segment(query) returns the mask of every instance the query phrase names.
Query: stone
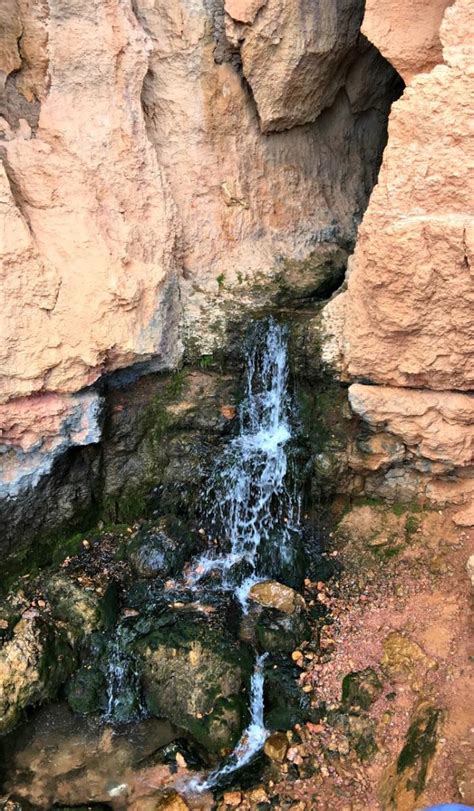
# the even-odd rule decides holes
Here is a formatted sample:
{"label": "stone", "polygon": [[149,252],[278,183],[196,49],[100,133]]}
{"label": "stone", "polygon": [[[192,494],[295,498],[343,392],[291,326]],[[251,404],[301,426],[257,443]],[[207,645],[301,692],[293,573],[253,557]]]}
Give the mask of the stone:
{"label": "stone", "polygon": [[342,702],[344,706],[349,707],[358,706],[364,710],[368,710],[381,694],[383,686],[376,672],[371,667],[360,671],[347,674],[342,681]]}
{"label": "stone", "polygon": [[381,663],[382,669],[390,680],[406,682],[417,692],[421,690],[424,679],[429,671],[437,667],[436,661],[426,655],[418,644],[405,635],[397,631],[391,631],[383,641],[383,655]]}
{"label": "stone", "polygon": [[183,797],[176,791],[167,792],[163,797],[157,799],[154,807],[155,811],[186,811],[190,808]]}
{"label": "stone", "polygon": [[247,713],[243,692],[247,686],[252,668],[251,657],[243,646],[236,643],[222,630],[210,628],[205,622],[196,618],[187,618],[181,615],[177,623],[160,625],[138,641],[135,647],[142,676],[142,686],[147,707],[154,716],[166,718],[187,731],[203,748],[215,753],[232,749],[239,737],[245,724]]}
{"label": "stone", "polygon": [[[306,616],[306,612],[302,608],[295,610],[290,614],[271,608],[264,608],[257,618],[255,625],[255,634],[259,647],[264,651],[290,653],[300,644],[311,637],[311,629]],[[298,663],[302,664],[302,654],[298,651]]]}
{"label": "stone", "polygon": [[288,739],[286,734],[282,732],[276,732],[267,738],[264,745],[264,752],[270,759],[282,764],[286,757],[289,745]]}
{"label": "stone", "polygon": [[48,598],[53,616],[64,624],[68,636],[73,644],[82,638],[97,630],[104,630],[112,627],[117,615],[117,597],[115,584],[111,583],[105,587],[103,595],[94,588],[87,588],[66,575],[58,573],[45,580],[43,586],[45,594]]}
{"label": "stone", "polygon": [[471,555],[468,560],[466,566],[467,573],[472,585],[472,586],[474,590],[474,555]]}
{"label": "stone", "polygon": [[15,625],[11,639],[6,642],[0,650],[0,733],[8,732],[18,721],[26,708],[54,698],[59,687],[74,667],[75,659],[72,651],[67,642],[65,633],[37,615],[33,615],[28,618],[24,617]]}
{"label": "stone", "polygon": [[258,604],[268,608],[272,608],[286,614],[291,615],[305,608],[304,598],[293,589],[275,581],[268,581],[255,584],[249,591],[249,599]]}
{"label": "stone", "polygon": [[385,770],[380,787],[380,797],[385,807],[402,808],[414,807],[416,800],[423,791],[431,772],[432,761],[435,754],[438,742],[438,732],[442,714],[440,710],[428,701],[423,701],[415,708],[406,737],[404,745],[399,755],[395,766],[390,766]]}
{"label": "stone", "polygon": [[[259,115],[259,123],[263,132],[287,129],[314,121],[324,109],[332,104],[339,90],[344,84],[349,67],[355,56],[355,48],[363,13],[363,4],[344,0],[336,0],[330,7],[321,1],[300,0],[290,3],[271,0],[261,4],[258,16],[249,9],[242,15],[242,8],[237,8],[236,26],[227,19],[226,33],[232,43],[239,46],[244,76],[251,87]],[[226,10],[232,18],[232,4],[226,3]],[[250,22],[244,28],[240,22]],[[272,94],[268,93],[268,86],[272,86]]]}
{"label": "stone", "polygon": [[370,386],[354,383],[349,389],[349,400],[353,411],[371,427],[376,429],[382,426],[384,431],[392,434],[414,454],[433,463],[442,463],[446,472],[457,468],[468,467],[472,464],[474,450],[474,397],[466,394],[412,390],[401,388]]}
{"label": "stone", "polygon": [[182,522],[171,517],[160,519],[157,525],[147,526],[139,530],[137,537],[133,540],[127,553],[137,576],[145,578],[154,578],[158,576],[164,578],[181,575],[185,563],[196,549],[196,541],[188,531]]}
{"label": "stone", "polygon": [[428,73],[438,64],[443,62],[442,46],[439,33],[442,20],[447,7],[452,4],[452,0],[398,0],[396,4],[389,0],[367,0],[362,27],[363,33],[384,55],[402,76],[407,84],[417,73]]}
{"label": "stone", "polygon": [[460,511],[455,513],[453,517],[453,521],[456,526],[465,527],[470,527],[474,526],[474,503],[472,503]]}
{"label": "stone", "polygon": [[239,791],[228,791],[223,794],[223,801],[226,806],[232,807],[236,807],[240,805],[242,801],[242,793]]}

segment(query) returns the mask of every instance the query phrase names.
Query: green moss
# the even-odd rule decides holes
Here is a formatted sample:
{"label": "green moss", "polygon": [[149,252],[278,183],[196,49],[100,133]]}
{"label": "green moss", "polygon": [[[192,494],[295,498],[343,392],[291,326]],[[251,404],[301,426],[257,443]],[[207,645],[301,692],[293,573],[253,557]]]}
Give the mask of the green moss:
{"label": "green moss", "polygon": [[382,689],[382,684],[375,671],[371,667],[364,670],[350,673],[345,676],[342,683],[342,702],[345,707],[358,706],[367,711],[381,693]]}
{"label": "green moss", "polygon": [[425,785],[430,762],[436,750],[438,727],[442,711],[428,704],[424,704],[419,709],[407,732],[406,741],[397,761],[397,775],[409,770],[409,777],[407,783],[407,787],[415,792],[416,797],[423,791]]}

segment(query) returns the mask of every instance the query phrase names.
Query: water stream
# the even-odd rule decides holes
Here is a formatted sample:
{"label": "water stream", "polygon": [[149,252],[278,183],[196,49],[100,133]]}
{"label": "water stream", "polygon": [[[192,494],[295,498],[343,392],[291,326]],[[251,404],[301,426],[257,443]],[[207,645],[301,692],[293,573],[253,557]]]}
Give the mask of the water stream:
{"label": "water stream", "polygon": [[[211,532],[227,542],[228,550],[220,555],[207,554],[199,558],[189,581],[195,588],[204,576],[213,570],[221,573],[223,588],[233,591],[246,612],[249,588],[272,575],[266,569],[265,562],[290,564],[293,555],[292,534],[298,531],[300,512],[298,499],[289,483],[288,444],[292,437],[291,420],[291,404],[288,387],[288,357],[286,328],[272,319],[256,323],[248,345],[245,380],[246,390],[239,412],[239,432],[228,444],[215,467],[203,499]],[[264,662],[267,654],[257,656],[250,687],[250,723],[227,762],[202,781],[194,780],[188,788],[198,791],[209,789],[225,777],[245,766],[261,749],[268,735],[264,722]]]}
{"label": "water stream", "polygon": [[210,532],[222,539],[228,548],[224,555],[206,554],[199,559],[189,581],[194,585],[211,571],[221,571],[223,587],[233,591],[245,608],[248,591],[252,585],[268,576],[262,557],[262,552],[269,554],[274,564],[277,558],[288,564],[292,556],[291,532],[297,530],[299,521],[299,504],[288,485],[288,464],[287,445],[292,436],[290,416],[290,399],[288,389],[288,361],[286,328],[270,318],[269,322],[256,322],[249,341],[245,376],[246,390],[239,412],[239,433],[228,444],[212,473],[203,501]]}

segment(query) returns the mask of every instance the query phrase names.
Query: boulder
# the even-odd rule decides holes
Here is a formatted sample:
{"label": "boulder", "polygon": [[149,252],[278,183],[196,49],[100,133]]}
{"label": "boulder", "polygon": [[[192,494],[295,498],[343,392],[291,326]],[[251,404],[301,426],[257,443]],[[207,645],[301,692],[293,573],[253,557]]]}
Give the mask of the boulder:
{"label": "boulder", "polygon": [[249,592],[249,599],[258,604],[266,608],[272,608],[285,614],[292,615],[304,609],[305,605],[304,598],[293,589],[275,581],[266,581],[253,585]]}
{"label": "boulder", "polygon": [[19,719],[24,709],[53,697],[74,666],[74,659],[64,631],[53,626],[51,622],[42,618],[36,610],[30,609],[16,625],[11,639],[5,643],[0,651],[0,734],[9,731]]}
{"label": "boulder", "polygon": [[201,616],[180,616],[178,622],[170,615],[170,625],[161,624],[137,642],[136,647],[142,673],[142,685],[147,706],[152,715],[166,718],[190,733],[197,743],[212,753],[232,749],[239,738],[247,719],[247,713],[245,693],[252,669],[252,659],[247,649],[230,638],[222,628],[211,627]]}
{"label": "boulder", "polygon": [[53,617],[65,624],[68,635],[73,643],[97,630],[102,630],[112,627],[117,611],[117,596],[115,584],[109,583],[99,590],[95,587],[86,587],[64,574],[59,573],[50,577],[43,585],[45,595],[49,600]]}
{"label": "boulder", "polygon": [[179,520],[171,517],[164,517],[156,524],[147,526],[139,531],[129,550],[130,561],[138,576],[148,578],[176,576],[182,573],[184,565],[196,548],[196,541]]}
{"label": "boulder", "polygon": [[382,684],[375,671],[371,668],[367,668],[361,671],[348,673],[344,678],[342,684],[342,702],[345,707],[353,707],[358,706],[364,710],[368,710],[372,703],[377,700],[382,690]]}
{"label": "boulder", "polygon": [[307,621],[305,609],[305,602],[302,596],[292,589],[275,581],[267,581],[253,586],[249,593],[249,599],[262,607],[255,620],[255,635],[257,643],[262,650],[273,652],[290,652],[310,635],[310,629]]}

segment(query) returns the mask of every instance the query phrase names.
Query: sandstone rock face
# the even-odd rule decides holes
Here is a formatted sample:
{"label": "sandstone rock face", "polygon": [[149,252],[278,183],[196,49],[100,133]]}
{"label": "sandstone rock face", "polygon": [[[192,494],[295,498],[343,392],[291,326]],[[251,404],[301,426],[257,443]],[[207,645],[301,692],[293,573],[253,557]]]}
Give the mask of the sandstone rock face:
{"label": "sandstone rock face", "polygon": [[442,48],[439,33],[440,27],[446,8],[453,4],[452,0],[378,0],[366,0],[365,13],[362,28],[363,33],[378,48],[397,70],[407,83],[418,73],[426,73],[443,61]]}
{"label": "sandstone rock face", "polygon": [[[352,60],[359,33],[363,12],[363,3],[350,0],[337,0],[329,5],[321,0],[297,0],[289,4],[283,0],[267,0],[258,4],[226,2],[225,9],[228,15],[226,29],[229,40],[240,49],[243,73],[251,88],[257,108],[261,127],[264,132],[286,129],[314,121],[324,109],[330,106],[345,82],[348,66]],[[243,21],[251,26],[242,26]],[[270,85],[272,92],[267,92]]]}
{"label": "sandstone rock face", "polygon": [[[33,482],[34,471],[50,469],[61,440],[43,426],[56,420],[58,434],[74,438],[65,424],[77,406],[76,394],[113,370],[131,367],[158,369],[175,367],[183,352],[208,353],[226,341],[228,321],[275,299],[266,281],[284,279],[288,260],[303,264],[309,255],[318,263],[318,248],[350,247],[378,172],[390,103],[401,92],[397,74],[359,33],[363,2],[340,0],[332,4],[270,0],[225,0],[143,0],[96,0],[88,4],[19,0],[9,0],[1,13],[2,39],[0,50],[0,147],[3,160],[0,182],[2,316],[0,331],[0,402],[5,403],[3,445],[8,454],[6,485],[10,496]],[[16,433],[27,436],[32,455],[10,437],[13,419]],[[62,398],[63,417],[59,419],[57,398]],[[91,442],[99,437],[91,422]]]}
{"label": "sandstone rock face", "polygon": [[[385,466],[385,473],[372,480],[371,491],[414,496],[421,493],[441,502],[449,501],[448,489],[454,501],[470,500],[474,453],[473,399],[468,393],[474,388],[474,335],[472,330],[474,223],[472,216],[474,150],[472,132],[473,85],[472,80],[473,50],[470,39],[474,17],[473,5],[465,0],[458,0],[445,11],[439,35],[444,52],[436,52],[433,26],[443,10],[440,3],[409,4],[419,23],[420,39],[432,44],[414,56],[405,50],[406,35],[384,12],[388,9],[400,16],[399,5],[368,3],[363,28],[404,72],[423,71],[444,60],[429,72],[418,73],[393,108],[389,122],[389,139],[378,181],[363,221],[351,265],[347,291],[332,301],[325,314],[325,328],[328,338],[324,351],[326,362],[338,365],[344,378],[378,385],[352,385],[349,402],[370,430],[365,439],[377,454],[376,461],[366,446],[366,472]],[[373,432],[396,438],[399,446],[383,454]],[[353,464],[360,471],[360,459]],[[397,50],[399,62],[392,56]]]}

